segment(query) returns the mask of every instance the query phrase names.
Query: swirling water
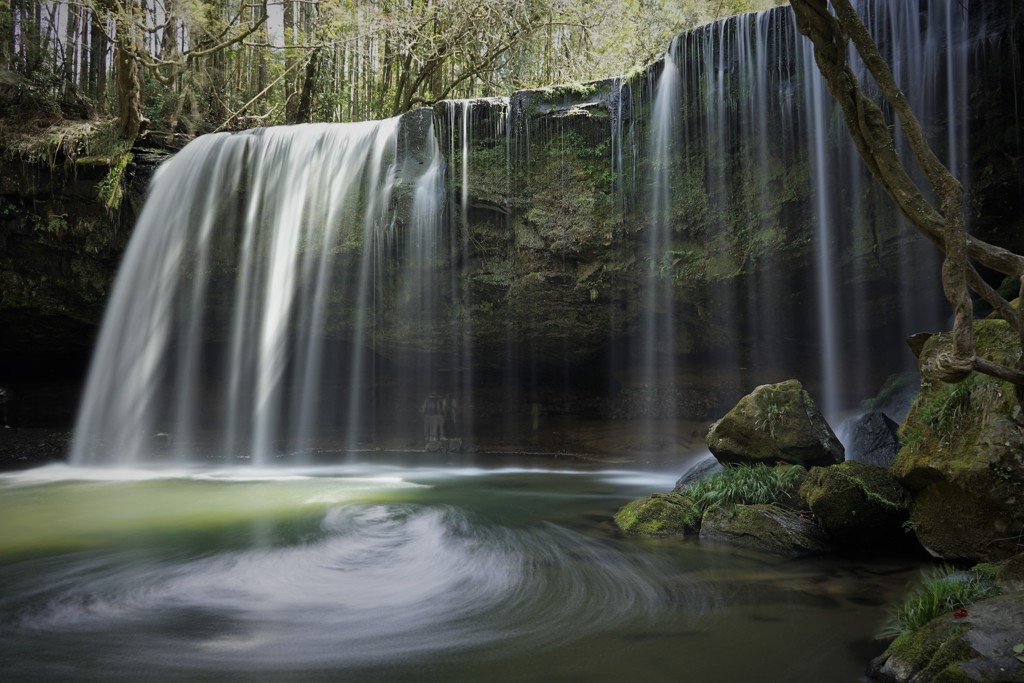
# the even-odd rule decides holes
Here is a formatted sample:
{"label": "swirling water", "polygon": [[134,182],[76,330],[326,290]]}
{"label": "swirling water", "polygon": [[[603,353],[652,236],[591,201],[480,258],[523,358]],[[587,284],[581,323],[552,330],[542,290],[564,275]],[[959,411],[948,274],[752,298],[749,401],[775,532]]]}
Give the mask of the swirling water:
{"label": "swirling water", "polygon": [[903,565],[853,565],[843,560],[791,561],[689,541],[658,541],[623,538],[612,531],[609,515],[629,497],[672,486],[671,475],[593,470],[490,469],[374,464],[311,470],[86,470],[47,468],[0,477],[0,673],[10,681],[386,680],[391,681],[562,680],[857,681],[874,646],[869,641],[913,569]]}

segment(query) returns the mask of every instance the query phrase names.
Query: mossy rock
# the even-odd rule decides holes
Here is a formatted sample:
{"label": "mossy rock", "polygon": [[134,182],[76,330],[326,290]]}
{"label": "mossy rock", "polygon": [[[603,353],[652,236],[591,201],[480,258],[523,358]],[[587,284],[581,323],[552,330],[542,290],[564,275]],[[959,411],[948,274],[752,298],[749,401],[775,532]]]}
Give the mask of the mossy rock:
{"label": "mossy rock", "polygon": [[759,386],[743,398],[722,418],[711,426],[706,439],[710,451],[722,464],[743,463],[789,463],[806,467],[835,464],[844,461],[844,448],[800,382],[796,380],[788,380],[780,383]]}
{"label": "mossy rock", "polygon": [[[901,447],[891,470],[913,494],[909,520],[923,546],[936,557],[991,561],[1007,558],[1019,552],[1018,540],[1024,528],[1024,429],[1016,417],[1018,409],[1011,384],[976,374],[957,384],[922,383],[922,390],[900,428]],[[1018,338],[1005,321],[995,319],[974,321],[975,339],[978,354],[995,362],[1015,364],[1020,350]],[[926,341],[919,360],[924,368],[940,353],[951,349],[949,334],[938,334]]]}
{"label": "mossy rock", "polygon": [[986,599],[970,605],[962,619],[949,614],[936,618],[917,630],[897,638],[881,656],[872,662],[867,673],[874,680],[898,683],[923,683],[929,681],[949,683],[991,681],[1024,682],[1024,663],[1018,660],[1013,649],[1016,644],[1024,643],[1024,594],[1012,593]]}
{"label": "mossy rock", "polygon": [[857,548],[889,548],[903,546],[914,538],[902,529],[909,516],[910,497],[907,491],[889,471],[882,467],[859,462],[849,461],[834,466],[812,468],[800,489],[800,497],[806,501],[816,520],[838,546]]}
{"label": "mossy rock", "polygon": [[827,553],[832,549],[824,531],[812,521],[794,511],[775,505],[758,504],[752,505],[735,504],[708,508],[702,519],[700,535],[701,541],[718,541],[767,552],[791,556],[803,556]]}
{"label": "mossy rock", "polygon": [[614,521],[621,530],[629,534],[647,536],[684,536],[696,533],[700,526],[700,512],[688,497],[673,493],[662,494],[657,493],[647,497],[632,501],[621,508],[614,516]]}

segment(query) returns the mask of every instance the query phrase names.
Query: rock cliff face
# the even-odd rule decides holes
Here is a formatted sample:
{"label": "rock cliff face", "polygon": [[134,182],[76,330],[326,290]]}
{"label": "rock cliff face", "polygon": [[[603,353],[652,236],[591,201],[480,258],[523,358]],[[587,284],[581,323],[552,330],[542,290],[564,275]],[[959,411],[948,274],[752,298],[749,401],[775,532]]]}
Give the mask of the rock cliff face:
{"label": "rock cliff face", "polygon": [[[397,292],[382,292],[372,351],[382,364],[403,364],[416,355],[444,355],[452,338],[468,344],[480,414],[512,410],[617,417],[684,417],[703,420],[720,414],[752,386],[796,375],[818,397],[828,375],[821,349],[829,337],[834,357],[853,370],[830,379],[846,402],[869,396],[903,361],[902,337],[942,315],[933,247],[905,229],[845,147],[841,127],[816,141],[817,117],[806,58],[786,8],[764,15],[737,18],[682,36],[673,49],[682,91],[668,156],[654,154],[653,109],[664,61],[630,78],[516,93],[511,98],[444,103],[406,115],[398,140],[400,165],[423,163],[431,129],[445,161],[444,238],[448,246],[436,256],[438,299],[445,312],[429,335],[409,322]],[[0,225],[0,323],[7,332],[0,341],[0,382],[20,381],[53,370],[56,356],[76,359],[59,375],[74,378],[81,371],[134,216],[131,203],[139,201],[152,163],[137,154],[125,173],[136,180],[120,213],[110,213],[94,196],[108,169],[16,164],[2,177],[3,221]],[[963,121],[969,128],[967,172],[976,233],[1020,249],[1024,190],[1019,133],[1021,20],[990,7],[970,21],[971,69]],[[346,301],[338,301],[325,329],[332,341],[345,344],[355,323]],[[673,381],[656,388],[635,371],[648,347]],[[669,240],[653,252],[649,239],[654,219],[665,223]],[[339,262],[356,263],[367,244],[338,245]],[[652,319],[669,319],[674,334],[651,340]],[[413,219],[401,210],[409,198],[396,191],[397,231]],[[942,131],[952,114],[932,112],[931,125]],[[663,180],[670,189],[655,211],[652,197]],[[400,254],[382,266],[396,271],[406,267]],[[831,309],[837,316],[828,331],[822,315]],[[657,285],[671,296],[647,295]],[[821,157],[836,161],[819,169]]]}
{"label": "rock cliff face", "polygon": [[0,384],[11,388],[10,412],[12,424],[20,426],[67,424],[73,416],[80,384],[102,316],[107,296],[156,161],[148,155],[138,155],[118,180],[128,194],[118,209],[110,209],[98,196],[110,170],[107,163],[69,160],[58,150],[50,164],[11,156],[3,161],[4,171],[0,176],[0,330]]}

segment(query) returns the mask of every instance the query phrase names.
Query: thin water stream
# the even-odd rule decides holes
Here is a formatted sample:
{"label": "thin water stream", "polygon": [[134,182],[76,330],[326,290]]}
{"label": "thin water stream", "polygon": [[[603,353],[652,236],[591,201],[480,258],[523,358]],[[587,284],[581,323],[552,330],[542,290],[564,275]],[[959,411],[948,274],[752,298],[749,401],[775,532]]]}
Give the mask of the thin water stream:
{"label": "thin water stream", "polygon": [[61,681],[574,680],[599,681],[858,681],[868,657],[880,648],[870,640],[915,568],[901,563],[856,563],[840,559],[790,560],[690,541],[622,538],[611,527],[610,514],[629,498],[672,486],[674,474],[614,470],[429,464],[421,456],[302,470],[179,469],[162,470],[43,468],[0,477],[0,660],[4,681]]}

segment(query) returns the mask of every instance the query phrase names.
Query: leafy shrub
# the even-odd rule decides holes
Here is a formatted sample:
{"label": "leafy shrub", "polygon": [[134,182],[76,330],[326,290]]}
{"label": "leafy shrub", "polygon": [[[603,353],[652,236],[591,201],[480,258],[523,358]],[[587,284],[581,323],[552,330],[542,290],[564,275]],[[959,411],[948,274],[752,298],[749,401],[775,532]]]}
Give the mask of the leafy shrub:
{"label": "leafy shrub", "polygon": [[897,637],[914,631],[933,619],[942,615],[953,613],[976,601],[993,595],[998,592],[992,583],[976,573],[958,571],[948,566],[941,566],[923,575],[921,585],[903,600],[900,605],[893,609],[880,635],[882,637]]}
{"label": "leafy shrub", "polygon": [[804,469],[798,466],[780,466],[772,467],[762,464],[752,465],[728,465],[721,471],[687,489],[686,493],[702,511],[715,505],[732,504],[785,504],[792,500]]}

